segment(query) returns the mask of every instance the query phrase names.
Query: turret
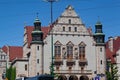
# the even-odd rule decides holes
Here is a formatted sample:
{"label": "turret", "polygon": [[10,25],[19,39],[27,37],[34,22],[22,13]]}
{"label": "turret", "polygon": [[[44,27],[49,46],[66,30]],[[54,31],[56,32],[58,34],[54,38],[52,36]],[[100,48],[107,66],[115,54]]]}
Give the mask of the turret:
{"label": "turret", "polygon": [[96,42],[96,45],[104,45],[105,39],[104,41],[105,35],[102,30],[102,25],[100,21],[96,21],[98,22],[95,24],[95,31],[94,38]]}
{"label": "turret", "polygon": [[44,46],[43,39],[43,32],[41,30],[41,23],[39,19],[38,20],[38,16],[35,20],[34,25],[34,29],[31,34],[32,38],[32,39],[30,47],[31,51],[30,53],[29,64],[30,65],[29,68],[29,76],[35,76],[41,74],[43,74],[44,70],[43,71],[44,63],[44,54],[43,50]]}
{"label": "turret", "polygon": [[39,44],[43,44],[43,32],[41,30],[41,23],[39,19],[38,20],[38,16],[35,20],[34,25],[34,31],[33,29],[31,36],[32,34],[32,40],[31,44],[37,44],[35,43]]}

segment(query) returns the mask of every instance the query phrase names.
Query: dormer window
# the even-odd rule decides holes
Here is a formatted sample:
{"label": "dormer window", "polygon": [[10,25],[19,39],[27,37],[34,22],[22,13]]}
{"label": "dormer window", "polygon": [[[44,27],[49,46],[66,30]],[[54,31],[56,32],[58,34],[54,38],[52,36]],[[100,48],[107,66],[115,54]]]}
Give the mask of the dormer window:
{"label": "dormer window", "polygon": [[69,18],[68,23],[71,24],[71,19],[70,20]]}

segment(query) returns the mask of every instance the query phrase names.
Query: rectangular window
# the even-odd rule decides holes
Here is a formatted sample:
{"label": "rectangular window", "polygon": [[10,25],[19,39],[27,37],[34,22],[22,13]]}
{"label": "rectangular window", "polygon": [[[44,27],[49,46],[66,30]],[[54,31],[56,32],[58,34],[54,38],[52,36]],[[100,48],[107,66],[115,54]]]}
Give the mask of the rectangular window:
{"label": "rectangular window", "polygon": [[39,64],[39,59],[37,59],[37,63]]}
{"label": "rectangular window", "polygon": [[67,54],[73,54],[73,46],[67,46]]}
{"label": "rectangular window", "polygon": [[71,24],[71,19],[70,20],[69,18],[68,23]]}
{"label": "rectangular window", "polygon": [[69,31],[71,31],[71,27],[69,27]]}
{"label": "rectangular window", "polygon": [[61,46],[57,45],[55,45],[55,54],[59,54],[60,56],[61,52]]}
{"label": "rectangular window", "polygon": [[79,53],[81,54],[85,54],[85,47],[81,46],[79,48]]}
{"label": "rectangular window", "polygon": [[76,28],[75,26],[74,31],[77,32],[77,27]]}
{"label": "rectangular window", "polygon": [[102,59],[101,61],[101,66],[102,64]]}
{"label": "rectangular window", "polygon": [[25,71],[27,71],[27,64],[25,64]]}
{"label": "rectangular window", "polygon": [[65,27],[63,27],[63,31],[65,31]]}
{"label": "rectangular window", "polygon": [[37,46],[37,50],[39,50],[39,46]]}
{"label": "rectangular window", "polygon": [[100,52],[102,52],[102,48],[100,48]]}

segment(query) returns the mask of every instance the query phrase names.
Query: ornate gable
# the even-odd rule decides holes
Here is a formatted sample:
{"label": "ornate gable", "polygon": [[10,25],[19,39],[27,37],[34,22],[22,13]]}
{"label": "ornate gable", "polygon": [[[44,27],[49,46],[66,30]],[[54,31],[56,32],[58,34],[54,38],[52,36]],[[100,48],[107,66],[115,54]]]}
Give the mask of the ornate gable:
{"label": "ornate gable", "polygon": [[73,7],[70,5],[69,5],[61,15],[56,21],[54,25],[54,29],[53,27],[54,30],[52,30],[56,33],[54,34],[69,34],[67,33],[72,34],[77,34],[86,35],[90,35],[90,34],[85,26],[82,22],[82,21],[75,11]]}

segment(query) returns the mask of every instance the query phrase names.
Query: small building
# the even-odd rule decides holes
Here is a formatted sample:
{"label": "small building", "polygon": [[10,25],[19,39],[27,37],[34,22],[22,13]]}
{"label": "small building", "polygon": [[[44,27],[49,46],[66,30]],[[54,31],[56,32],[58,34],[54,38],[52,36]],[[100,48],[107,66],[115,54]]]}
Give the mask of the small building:
{"label": "small building", "polygon": [[110,62],[114,64],[117,65],[118,69],[118,74],[117,72],[119,79],[117,80],[120,80],[120,36],[114,37],[110,36],[112,37],[109,37],[109,39],[106,43],[106,52],[107,60],[112,61]]}
{"label": "small building", "polygon": [[[8,62],[6,66],[7,66],[8,69],[12,65],[13,67],[16,67],[16,76],[17,78],[20,77],[21,72],[23,69],[25,72],[24,67],[21,66],[25,66],[23,64],[26,63],[26,59],[24,60],[22,58],[23,58],[23,48],[21,46],[8,46],[8,45],[6,45],[2,47],[2,50],[6,53],[6,55],[8,55]],[[22,63],[22,62],[19,61],[25,61],[25,62]],[[16,63],[15,62],[16,62]],[[19,63],[18,62],[19,62]],[[21,65],[20,65],[21,64]],[[21,69],[22,68],[22,69]],[[27,75],[27,74],[26,75]]]}
{"label": "small building", "polygon": [[2,80],[2,78],[4,78],[6,71],[8,61],[8,57],[6,53],[4,52],[3,51],[0,47],[0,80]]}

